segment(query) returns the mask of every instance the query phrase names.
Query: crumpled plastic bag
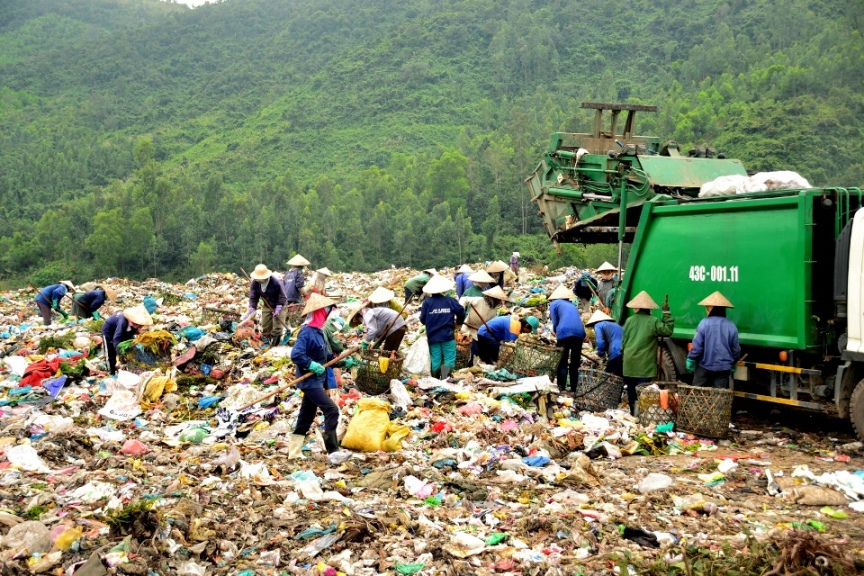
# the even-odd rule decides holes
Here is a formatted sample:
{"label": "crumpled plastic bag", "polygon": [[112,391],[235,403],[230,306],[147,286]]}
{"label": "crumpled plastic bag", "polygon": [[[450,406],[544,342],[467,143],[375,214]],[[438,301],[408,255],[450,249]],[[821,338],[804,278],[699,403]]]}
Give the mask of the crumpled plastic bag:
{"label": "crumpled plastic bag", "polygon": [[358,411],[349,424],[341,445],[345,448],[367,452],[375,452],[383,449],[383,444],[387,436],[390,422],[389,415],[392,408],[388,402],[373,398],[363,398],[358,403]]}
{"label": "crumpled plastic bag", "polygon": [[808,189],[813,187],[807,180],[794,171],[773,171],[771,172],[761,172],[752,176],[738,175],[721,176],[712,181],[703,184],[698,195],[701,198],[777,190],[796,189]]}
{"label": "crumpled plastic bag", "polygon": [[388,426],[386,439],[382,443],[382,450],[389,452],[393,452],[402,449],[402,441],[409,436],[411,431],[407,426],[391,421]]}
{"label": "crumpled plastic bag", "polygon": [[394,379],[390,383],[390,388],[389,395],[396,407],[401,408],[407,412],[408,411],[408,407],[414,405],[411,397],[407,390],[400,380]]}
{"label": "crumpled plastic bag", "polygon": [[427,376],[431,374],[431,358],[428,345],[428,341],[426,336],[422,336],[415,341],[409,348],[403,364],[403,370],[408,373],[414,375]]}
{"label": "crumpled plastic bag", "polygon": [[167,376],[158,376],[150,379],[147,383],[143,392],[142,399],[147,402],[157,402],[164,393],[170,393],[177,390],[177,383]]}
{"label": "crumpled plastic bag", "polygon": [[11,465],[26,471],[30,471],[40,473],[50,473],[51,471],[32,446],[24,444],[11,447],[6,449],[6,459]]}
{"label": "crumpled plastic bag", "polygon": [[486,545],[485,541],[472,535],[462,532],[455,532],[451,537],[450,542],[443,547],[450,555],[460,558],[464,558],[481,553],[486,549]]}

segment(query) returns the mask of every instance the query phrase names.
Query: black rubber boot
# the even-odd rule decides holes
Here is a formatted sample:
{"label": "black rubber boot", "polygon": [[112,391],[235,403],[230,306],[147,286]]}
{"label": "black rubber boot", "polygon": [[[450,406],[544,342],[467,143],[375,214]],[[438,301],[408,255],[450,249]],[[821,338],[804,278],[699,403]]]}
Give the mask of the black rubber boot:
{"label": "black rubber boot", "polygon": [[440,368],[439,370],[433,370],[431,371],[431,375],[433,378],[440,379],[441,372]]}
{"label": "black rubber boot", "polygon": [[333,453],[339,450],[340,446],[337,436],[337,432],[335,430],[331,431],[324,431],[323,436],[325,447],[328,454]]}

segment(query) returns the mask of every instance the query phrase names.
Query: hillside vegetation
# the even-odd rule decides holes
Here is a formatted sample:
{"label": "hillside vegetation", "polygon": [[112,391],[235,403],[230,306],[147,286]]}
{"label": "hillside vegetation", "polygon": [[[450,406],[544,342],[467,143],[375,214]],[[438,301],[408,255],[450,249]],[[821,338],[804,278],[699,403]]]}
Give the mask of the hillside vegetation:
{"label": "hillside vegetation", "polygon": [[626,4],[594,0],[446,0],[403,2],[392,0],[228,0],[194,9],[154,0],[4,0],[0,20],[0,273],[7,283],[114,275],[176,278],[263,262],[278,269],[297,250],[319,267],[366,270],[395,265],[442,266],[505,256],[518,248],[529,262],[593,264],[608,253],[601,247],[568,247],[560,257],[551,253],[522,181],[536,164],[554,130],[588,130],[591,117],[577,107],[583,99],[657,104],[658,114],[640,116],[638,130],[691,145],[709,143],[754,170],[795,169],[816,185],[861,186],[864,115],[864,4],[791,0],[635,0]]}

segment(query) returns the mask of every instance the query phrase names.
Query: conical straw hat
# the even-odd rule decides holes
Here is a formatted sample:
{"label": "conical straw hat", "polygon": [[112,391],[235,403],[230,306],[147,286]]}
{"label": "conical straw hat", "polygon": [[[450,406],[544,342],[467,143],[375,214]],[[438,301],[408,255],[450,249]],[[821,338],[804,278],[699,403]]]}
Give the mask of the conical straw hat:
{"label": "conical straw hat", "polygon": [[337,304],[329,298],[313,292],[307,301],[301,313],[302,315],[306,315],[320,309]]}
{"label": "conical straw hat", "polygon": [[363,303],[359,303],[350,309],[347,317],[347,321],[349,325],[351,324],[354,319],[357,315],[359,313],[367,306]]}
{"label": "conical straw hat", "polygon": [[129,321],[141,326],[150,326],[154,324],[151,316],[143,305],[130,308],[123,311],[124,317]]}
{"label": "conical straw hat", "polygon": [[495,273],[502,272],[508,269],[510,267],[503,262],[499,260],[492,263],[486,267],[486,272],[490,273]]}
{"label": "conical straw hat", "polygon": [[648,310],[658,309],[659,307],[646,291],[641,291],[635,298],[626,304],[627,307],[633,309],[650,309]]}
{"label": "conical straw hat", "polygon": [[117,298],[117,291],[109,287],[102,287],[105,292],[106,296],[109,300],[111,302],[115,302]]}
{"label": "conical straw hat", "polygon": [[703,306],[710,306],[719,307],[734,308],[731,302],[722,295],[719,291],[716,291],[698,303],[698,305]]}
{"label": "conical straw hat", "polygon": [[421,270],[421,272],[429,274],[431,276],[435,275],[437,274],[437,270],[433,268],[426,268],[428,269]]}
{"label": "conical straw hat", "polygon": [[600,310],[596,310],[591,316],[585,323],[585,326],[591,326],[600,322],[605,321],[614,321],[613,318],[606,314]]}
{"label": "conical straw hat", "polygon": [[552,293],[547,300],[557,300],[559,299],[574,300],[576,297],[572,290],[563,285],[559,285]]}
{"label": "conical straw hat", "polygon": [[272,273],[265,264],[258,264],[250,275],[253,280],[263,280],[267,279],[271,277]]}
{"label": "conical straw hat", "polygon": [[457,271],[457,273],[468,274],[473,274],[473,270],[467,264],[463,264]]}
{"label": "conical straw hat", "polygon": [[368,300],[372,303],[376,304],[380,304],[388,302],[394,298],[395,298],[395,293],[392,291],[381,286],[379,286],[368,296]]}
{"label": "conical straw hat", "polygon": [[307,266],[311,263],[299,254],[297,254],[289,260],[287,262],[288,265],[301,267],[303,266]]}
{"label": "conical straw hat", "polygon": [[486,271],[482,270],[474,273],[467,278],[476,283],[492,283],[496,280],[490,276]]}
{"label": "conical straw hat", "polygon": [[423,292],[429,294],[441,294],[453,289],[455,285],[453,281],[446,277],[441,275],[434,275],[423,288]]}
{"label": "conical straw hat", "polygon": [[596,272],[601,272],[608,271],[617,272],[617,268],[607,261],[608,262],[604,262],[601,266],[596,269]]}
{"label": "conical straw hat", "polygon": [[317,270],[315,271],[318,273],[325,276],[332,276],[332,273],[328,268],[324,267]]}
{"label": "conical straw hat", "polygon": [[63,281],[59,281],[59,284],[64,285],[68,290],[72,292],[76,292],[78,290],[77,289],[74,284],[70,281],[66,280],[61,280]]}
{"label": "conical straw hat", "polygon": [[504,290],[500,286],[496,285],[494,287],[483,292],[484,296],[487,296],[495,299],[510,302],[512,301],[510,299]]}

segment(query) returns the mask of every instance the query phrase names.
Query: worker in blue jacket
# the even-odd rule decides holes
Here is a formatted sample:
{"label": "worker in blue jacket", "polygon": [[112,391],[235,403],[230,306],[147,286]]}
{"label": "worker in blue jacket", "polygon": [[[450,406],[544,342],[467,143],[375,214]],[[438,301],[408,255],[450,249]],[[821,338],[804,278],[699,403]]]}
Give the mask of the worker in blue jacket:
{"label": "worker in blue jacket", "polygon": [[686,362],[687,371],[695,372],[692,385],[727,389],[730,377],[735,372],[741,353],[738,330],[734,323],[726,317],[727,309],[735,307],[717,290],[698,304],[706,307],[708,316],[699,322]]}
{"label": "worker in blue jacket", "polygon": [[259,300],[263,299],[265,304],[262,311],[261,332],[268,342],[275,345],[280,342],[284,325],[283,307],[286,303],[286,297],[278,280],[272,277],[272,272],[263,264],[259,264],[250,275],[251,279],[247,314],[242,318],[240,324],[251,323],[258,306]]}
{"label": "worker in blue jacket", "polygon": [[110,374],[115,374],[117,370],[117,349],[121,342],[133,339],[141,327],[151,326],[153,321],[150,315],[143,306],[137,306],[114,314],[105,321],[101,330],[103,345],[103,350]]}
{"label": "worker in blue jacket", "polygon": [[288,305],[294,305],[304,302],[301,291],[305,284],[304,267],[309,265],[309,261],[298,254],[286,262],[290,267],[286,272],[282,280],[282,286]]}
{"label": "worker in blue jacket", "polygon": [[35,299],[37,306],[39,309],[45,326],[49,326],[52,322],[52,310],[56,310],[64,319],[68,319],[68,314],[60,308],[60,302],[67,292],[76,290],[74,285],[69,281],[62,281],[57,284],[48,286],[37,291]]}
{"label": "worker in blue jacket", "polygon": [[98,286],[94,289],[85,293],[75,294],[73,297],[72,314],[80,318],[92,318],[98,321],[101,317],[99,310],[107,299],[113,302],[116,298],[116,292],[109,288],[105,288]]}
{"label": "worker in blue jacket", "polygon": [[434,275],[422,289],[427,296],[423,302],[420,315],[420,321],[426,328],[427,337],[430,353],[432,377],[446,379],[455,367],[456,359],[455,329],[464,322],[466,315],[464,308],[458,301],[446,294],[454,289],[454,283],[443,275]]}
{"label": "worker in blue jacket", "polygon": [[532,323],[540,324],[536,317],[520,318],[508,315],[494,318],[485,322],[477,331],[477,339],[473,343],[474,349],[473,354],[479,357],[482,362],[489,364],[498,363],[501,342],[516,341],[519,334],[533,332],[535,327]]}
{"label": "worker in blue jacket", "polygon": [[622,351],[623,327],[618,324],[609,316],[601,310],[596,310],[585,324],[587,328],[593,326],[596,343],[596,351],[599,356],[606,357],[605,371],[623,378],[623,358]]}
{"label": "worker in blue jacket", "polygon": [[473,282],[468,277],[473,274],[473,270],[466,264],[460,267],[457,271],[454,278],[456,285],[456,289],[457,299],[462,297],[463,293],[469,288],[473,286]]}
{"label": "worker in blue jacket", "polygon": [[289,459],[301,458],[305,438],[315,418],[318,408],[322,411],[324,418],[323,437],[327,454],[338,451],[339,447],[337,432],[339,409],[325,390],[327,378],[325,364],[334,358],[323,331],[323,327],[328,317],[328,309],[336,303],[321,294],[311,293],[302,311],[304,317],[311,314],[311,318],[301,327],[291,353],[291,358],[296,367],[296,376],[300,377],[310,373],[312,375],[296,385],[304,393],[294,430],[289,440]]}
{"label": "worker in blue jacket", "polygon": [[564,285],[559,285],[549,297],[550,304],[549,313],[557,345],[563,349],[562,356],[557,369],[557,386],[562,391],[567,391],[567,378],[569,373],[570,391],[575,392],[578,385],[578,374],[581,361],[581,352],[586,333],[577,306],[572,302],[577,296]]}

